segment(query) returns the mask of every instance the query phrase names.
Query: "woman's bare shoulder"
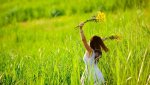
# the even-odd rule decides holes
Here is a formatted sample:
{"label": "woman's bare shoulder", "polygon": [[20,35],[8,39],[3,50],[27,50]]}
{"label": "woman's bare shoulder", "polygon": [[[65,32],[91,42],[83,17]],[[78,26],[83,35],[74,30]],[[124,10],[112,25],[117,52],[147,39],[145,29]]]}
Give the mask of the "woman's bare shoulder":
{"label": "woman's bare shoulder", "polygon": [[90,53],[87,51],[86,50],[85,55],[89,58],[90,58],[93,52],[93,49]]}

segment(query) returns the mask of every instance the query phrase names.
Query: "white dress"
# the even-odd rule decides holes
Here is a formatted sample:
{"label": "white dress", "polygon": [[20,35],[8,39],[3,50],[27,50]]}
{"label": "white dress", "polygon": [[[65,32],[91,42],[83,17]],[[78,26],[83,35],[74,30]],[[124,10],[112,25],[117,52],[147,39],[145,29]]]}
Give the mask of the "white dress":
{"label": "white dress", "polygon": [[90,56],[89,58],[88,56],[85,52],[83,59],[85,63],[85,69],[82,75],[81,80],[81,84],[84,85],[92,85],[90,84],[95,85],[99,85],[104,84],[104,78],[102,74],[97,65],[97,63],[95,63],[95,57],[94,59],[95,55],[94,51],[93,51]]}

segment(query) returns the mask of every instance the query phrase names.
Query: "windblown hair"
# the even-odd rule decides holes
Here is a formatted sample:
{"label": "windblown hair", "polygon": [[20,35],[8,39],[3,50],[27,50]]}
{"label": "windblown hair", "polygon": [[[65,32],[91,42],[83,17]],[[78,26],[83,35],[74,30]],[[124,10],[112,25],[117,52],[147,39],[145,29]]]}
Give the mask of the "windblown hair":
{"label": "windblown hair", "polygon": [[[99,58],[102,54],[101,47],[106,53],[108,50],[108,49],[103,42],[104,41],[100,38],[102,37],[97,36],[93,36],[90,41],[90,47],[95,51],[93,52],[98,53],[98,56],[95,56],[95,63],[99,61]],[[97,58],[98,58],[98,59],[97,60]]]}

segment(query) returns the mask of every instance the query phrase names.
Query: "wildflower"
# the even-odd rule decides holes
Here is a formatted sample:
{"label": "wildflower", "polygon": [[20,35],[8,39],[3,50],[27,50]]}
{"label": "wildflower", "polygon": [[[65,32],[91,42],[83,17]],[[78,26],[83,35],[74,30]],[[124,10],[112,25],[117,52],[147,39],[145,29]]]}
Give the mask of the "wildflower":
{"label": "wildflower", "polygon": [[116,40],[118,43],[121,39],[121,36],[119,35],[113,35],[109,37],[109,39],[114,40]]}
{"label": "wildflower", "polygon": [[105,14],[102,12],[98,12],[97,17],[96,15],[96,20],[99,21],[104,21],[105,19]]}
{"label": "wildflower", "polygon": [[118,35],[113,35],[108,38],[112,40],[114,39],[119,40],[122,38]]}
{"label": "wildflower", "polygon": [[[82,23],[84,24],[88,22],[94,22],[92,21],[97,22],[103,22],[105,19],[105,13],[99,11],[97,15],[92,17],[93,18],[88,19]],[[78,25],[74,28],[76,28],[80,27],[80,25]]]}

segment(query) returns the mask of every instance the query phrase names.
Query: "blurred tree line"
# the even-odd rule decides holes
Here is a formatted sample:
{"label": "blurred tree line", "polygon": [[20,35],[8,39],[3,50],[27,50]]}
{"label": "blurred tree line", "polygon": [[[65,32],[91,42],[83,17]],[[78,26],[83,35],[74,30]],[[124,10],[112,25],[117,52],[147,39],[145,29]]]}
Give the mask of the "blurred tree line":
{"label": "blurred tree line", "polygon": [[[30,0],[1,0],[0,3],[1,3],[0,7],[1,11],[0,9],[1,14],[0,15],[0,27],[6,25],[10,23],[13,23],[25,21],[34,19],[45,18],[51,18],[59,16],[68,15],[80,14],[85,13],[90,13],[94,11],[98,11],[99,10],[107,12],[113,12],[118,10],[122,10],[124,11],[130,9],[141,9],[145,8],[149,6],[149,0],[108,0],[73,0],[75,1],[69,0],[34,0],[28,1]],[[25,4],[23,3],[24,1],[25,3]]]}

